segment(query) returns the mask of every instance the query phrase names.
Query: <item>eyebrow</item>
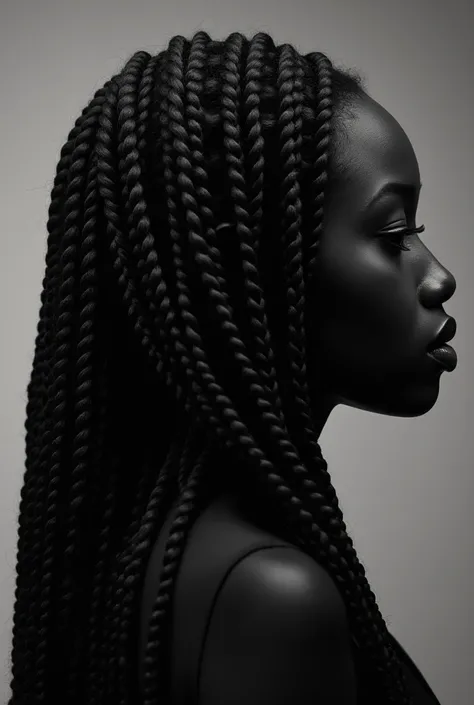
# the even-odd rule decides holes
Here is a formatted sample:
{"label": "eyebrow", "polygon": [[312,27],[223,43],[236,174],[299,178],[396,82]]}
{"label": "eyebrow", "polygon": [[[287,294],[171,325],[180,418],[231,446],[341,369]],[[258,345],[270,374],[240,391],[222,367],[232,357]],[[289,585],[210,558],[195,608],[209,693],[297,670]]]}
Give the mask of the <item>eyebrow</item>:
{"label": "eyebrow", "polygon": [[418,186],[412,183],[390,181],[384,184],[366,206],[365,210],[367,210],[374,206],[377,201],[381,200],[385,195],[392,194],[398,195],[404,199],[414,201],[419,194],[422,187],[422,182]]}

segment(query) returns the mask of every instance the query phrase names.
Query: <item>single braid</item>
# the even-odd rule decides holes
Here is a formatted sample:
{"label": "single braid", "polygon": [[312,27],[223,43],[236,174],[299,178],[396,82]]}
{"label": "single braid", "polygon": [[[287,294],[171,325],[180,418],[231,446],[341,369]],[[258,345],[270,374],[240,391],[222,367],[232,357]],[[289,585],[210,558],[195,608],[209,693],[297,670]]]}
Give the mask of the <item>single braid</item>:
{"label": "single braid", "polygon": [[[170,608],[177,573],[190,529],[207,503],[209,498],[206,492],[206,485],[201,478],[206,471],[210,455],[210,447],[204,446],[197,458],[190,453],[192,445],[196,443],[195,428],[191,425],[180,460],[179,473],[180,484],[179,493],[179,502],[176,513],[171,524],[164,552],[162,576],[148,626],[147,644],[144,660],[144,705],[151,705],[156,702],[159,692],[169,692],[169,682],[170,660],[166,648],[169,644]],[[208,493],[211,485],[207,484]]]}
{"label": "single braid", "polygon": [[[99,474],[97,493],[97,505],[102,510],[97,526],[97,543],[95,555],[93,559],[95,567],[90,594],[90,611],[87,630],[89,645],[89,651],[87,655],[86,667],[89,674],[89,681],[86,688],[85,699],[91,705],[100,705],[105,688],[105,675],[106,671],[103,644],[107,643],[104,637],[105,627],[102,616],[104,611],[105,595],[107,588],[107,565],[110,557],[111,525],[116,507],[116,476],[113,472],[106,476],[103,470]],[[104,460],[105,450],[105,440],[110,412],[110,398],[108,386],[108,376],[106,372],[106,363],[104,363],[100,384],[98,432],[97,448],[98,456]]]}
{"label": "single braid", "polygon": [[[261,123],[261,86],[260,79],[266,55],[270,51],[275,51],[275,45],[268,35],[259,32],[253,39],[248,49],[243,88],[242,110],[245,118],[244,125],[244,143],[248,145],[243,155],[245,160],[247,180],[249,229],[252,235],[252,244],[258,259],[262,229],[264,196],[263,192],[265,160],[263,156],[265,145]],[[253,288],[256,294],[257,302],[253,310],[259,313],[260,334],[257,338],[258,346],[255,354],[258,362],[262,367],[261,373],[267,385],[271,390],[275,408],[282,418],[282,404],[275,369],[275,358],[267,318],[262,300],[263,296],[259,282],[259,268],[258,263],[254,268],[247,266],[247,271],[253,274]]]}

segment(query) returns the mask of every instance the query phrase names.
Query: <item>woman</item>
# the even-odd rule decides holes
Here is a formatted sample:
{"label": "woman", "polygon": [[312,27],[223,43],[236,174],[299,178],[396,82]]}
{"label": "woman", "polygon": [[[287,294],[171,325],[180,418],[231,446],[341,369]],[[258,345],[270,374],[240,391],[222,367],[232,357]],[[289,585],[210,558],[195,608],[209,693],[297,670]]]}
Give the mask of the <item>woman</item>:
{"label": "woman", "polygon": [[336,69],[322,53],[300,54],[289,44],[278,46],[263,32],[248,40],[238,32],[217,43],[201,30],[189,40],[177,35],[157,57],[140,50],[95,96],[79,118],[61,153],[49,210],[46,270],[27,409],[26,467],[20,512],[10,705],[137,703],[283,703],[437,703],[434,694],[387,628],[347,531],[318,439],[331,410],[339,403],[396,416],[420,416],[435,405],[442,370],[455,367],[455,354],[451,347],[438,348],[455,334],[455,322],[444,314],[443,305],[454,293],[456,282],[420,239],[415,214],[422,183],[412,145],[395,119],[367,94],[357,73]]}

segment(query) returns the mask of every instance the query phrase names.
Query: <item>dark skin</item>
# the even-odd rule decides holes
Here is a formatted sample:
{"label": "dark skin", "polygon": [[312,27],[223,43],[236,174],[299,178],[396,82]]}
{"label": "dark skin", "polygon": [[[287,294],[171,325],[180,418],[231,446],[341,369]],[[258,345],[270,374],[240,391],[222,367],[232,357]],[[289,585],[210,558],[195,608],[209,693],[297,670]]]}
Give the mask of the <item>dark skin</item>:
{"label": "dark skin", "polygon": [[[343,154],[347,167],[347,181],[333,192],[313,271],[314,277],[307,290],[308,314],[308,367],[317,435],[338,403],[393,416],[414,417],[427,413],[438,399],[441,367],[425,353],[446,318],[443,306],[457,287],[454,277],[435,257],[417,234],[407,237],[408,252],[395,249],[390,232],[415,225],[420,186],[419,166],[410,140],[395,119],[374,100],[366,96],[354,105],[355,118],[346,121],[347,136]],[[236,704],[264,705],[357,705],[357,683],[354,658],[345,605],[334,581],[325,568],[290,543],[283,547],[254,551],[234,566],[219,594],[207,635],[201,668],[200,701],[204,705]],[[187,545],[177,586],[172,651],[171,691],[176,703],[195,702],[198,653],[204,630],[201,618],[215,594],[217,580],[237,548],[262,538],[261,526],[235,501],[236,491],[231,490],[220,499],[221,520],[213,525],[212,514],[197,521]],[[143,660],[147,626],[156,593],[168,524],[160,537],[161,547],[150,563],[141,613],[141,656]],[[418,675],[409,682],[415,705],[436,705],[437,701]],[[367,204],[390,181],[411,184],[411,195],[388,194],[368,211]],[[218,571],[210,545],[222,561]],[[244,527],[244,537],[237,544],[238,527]],[[229,538],[222,515],[233,528]],[[265,534],[264,543],[274,543]]]}
{"label": "dark skin", "polygon": [[[315,351],[311,373],[314,396],[318,405],[314,410],[319,433],[334,407],[343,404],[377,413],[403,417],[414,417],[427,413],[437,401],[442,368],[426,355],[426,348],[433,340],[446,316],[443,306],[456,290],[456,280],[427,247],[424,234],[409,235],[405,241],[410,251],[401,251],[392,245],[390,231],[417,226],[416,215],[421,184],[419,166],[411,142],[397,121],[379,104],[368,96],[358,100],[354,108],[355,118],[346,120],[347,138],[344,142],[344,159],[347,166],[347,180],[335,191],[327,210],[324,230],[319,244],[308,308],[310,344]],[[405,195],[389,193],[368,208],[369,203],[384,184],[391,181],[412,184],[412,192]],[[382,236],[378,235],[380,230],[388,231]]]}

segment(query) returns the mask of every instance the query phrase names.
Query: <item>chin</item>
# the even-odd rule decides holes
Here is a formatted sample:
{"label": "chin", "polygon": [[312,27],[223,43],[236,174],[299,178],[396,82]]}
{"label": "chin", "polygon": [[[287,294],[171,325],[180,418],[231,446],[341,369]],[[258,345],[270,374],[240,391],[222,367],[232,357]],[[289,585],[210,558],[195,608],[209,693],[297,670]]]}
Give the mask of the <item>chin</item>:
{"label": "chin", "polygon": [[413,418],[421,416],[429,412],[437,402],[439,395],[439,376],[434,380],[423,383],[414,383],[404,387],[378,389],[377,394],[369,399],[339,399],[339,403],[355,408],[384,415],[406,418]]}
{"label": "chin", "polygon": [[406,390],[404,395],[397,394],[396,398],[387,398],[387,404],[383,405],[379,412],[388,415],[406,418],[413,418],[421,416],[429,412],[435,405],[439,396],[439,380],[438,383],[431,383]]}

